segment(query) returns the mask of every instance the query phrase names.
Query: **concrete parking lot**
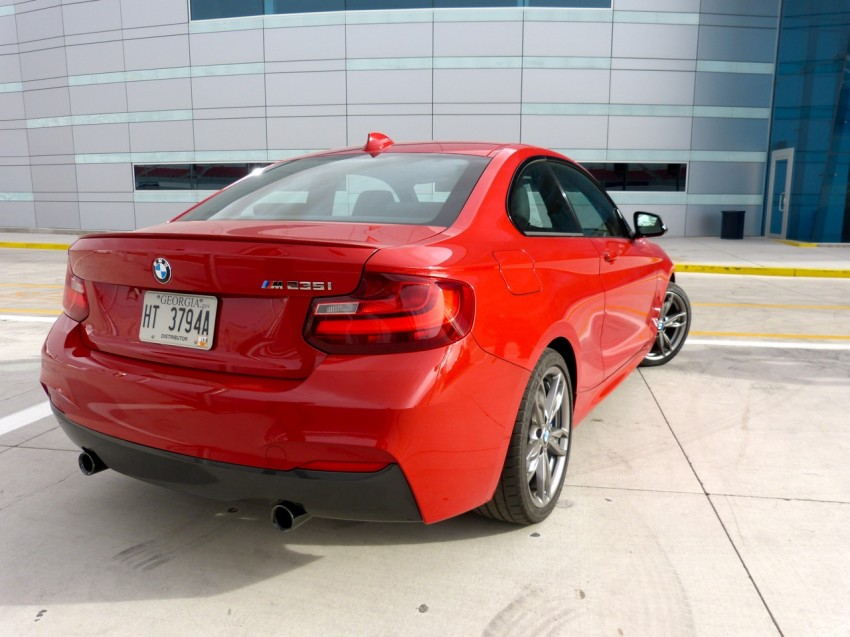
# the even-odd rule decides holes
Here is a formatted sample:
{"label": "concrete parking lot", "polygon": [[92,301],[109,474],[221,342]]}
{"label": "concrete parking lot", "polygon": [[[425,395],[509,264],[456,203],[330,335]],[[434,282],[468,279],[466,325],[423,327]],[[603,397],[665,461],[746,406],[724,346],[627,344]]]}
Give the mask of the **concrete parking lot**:
{"label": "concrete parking lot", "polygon": [[[694,635],[850,635],[850,289],[850,279],[741,276],[682,273],[678,278],[694,304],[692,335],[679,357],[666,367],[638,370],[576,429],[567,483],[552,517],[535,527],[508,526],[469,514],[434,526],[360,523],[316,519],[286,536],[273,530],[267,510],[200,499],[154,487],[108,471],[86,478],[76,468],[77,451],[47,413],[38,378],[40,345],[60,305],[66,258],[61,250],[0,248],[0,635],[604,635],[619,636]],[[696,245],[671,243],[677,261]]]}

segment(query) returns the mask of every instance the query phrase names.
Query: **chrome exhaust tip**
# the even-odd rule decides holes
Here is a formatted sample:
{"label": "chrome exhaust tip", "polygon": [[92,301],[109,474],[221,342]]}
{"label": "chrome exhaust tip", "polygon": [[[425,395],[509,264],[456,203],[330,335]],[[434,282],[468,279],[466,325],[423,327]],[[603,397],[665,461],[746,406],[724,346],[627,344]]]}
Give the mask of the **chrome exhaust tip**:
{"label": "chrome exhaust tip", "polygon": [[274,506],[271,511],[271,519],[274,526],[278,531],[287,532],[294,530],[311,519],[311,517],[301,505],[286,501],[282,501]]}
{"label": "chrome exhaust tip", "polygon": [[106,464],[91,450],[83,449],[82,453],[78,456],[78,464],[81,471],[84,475],[89,476],[93,475],[108,468]]}

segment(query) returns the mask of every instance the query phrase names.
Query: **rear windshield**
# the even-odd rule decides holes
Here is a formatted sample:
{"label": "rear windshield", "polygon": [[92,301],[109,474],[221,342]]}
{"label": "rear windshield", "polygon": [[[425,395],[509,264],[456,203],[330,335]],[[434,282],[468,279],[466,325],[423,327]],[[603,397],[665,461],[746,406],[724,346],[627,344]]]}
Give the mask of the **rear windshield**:
{"label": "rear windshield", "polygon": [[204,220],[297,220],[426,225],[447,227],[453,223],[488,163],[489,158],[467,155],[408,153],[386,153],[373,157],[364,153],[298,159],[265,169],[242,180],[180,218],[179,221]]}

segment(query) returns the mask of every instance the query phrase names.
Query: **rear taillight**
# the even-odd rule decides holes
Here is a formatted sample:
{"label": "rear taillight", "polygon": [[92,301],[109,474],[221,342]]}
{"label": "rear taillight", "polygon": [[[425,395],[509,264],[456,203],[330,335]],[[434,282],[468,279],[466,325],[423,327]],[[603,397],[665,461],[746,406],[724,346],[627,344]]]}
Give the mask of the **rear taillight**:
{"label": "rear taillight", "polygon": [[312,346],[329,353],[369,354],[422,350],[447,345],[464,337],[471,328],[474,311],[474,299],[472,289],[464,283],[431,278],[383,274],[366,273],[356,291],[349,296],[316,298],[313,302],[305,328],[305,338]]}
{"label": "rear taillight", "polygon": [[89,307],[86,295],[84,281],[75,275],[73,273],[69,265],[66,272],[66,278],[63,299],[63,307],[65,314],[76,321],[81,322],[87,318],[89,314]]}

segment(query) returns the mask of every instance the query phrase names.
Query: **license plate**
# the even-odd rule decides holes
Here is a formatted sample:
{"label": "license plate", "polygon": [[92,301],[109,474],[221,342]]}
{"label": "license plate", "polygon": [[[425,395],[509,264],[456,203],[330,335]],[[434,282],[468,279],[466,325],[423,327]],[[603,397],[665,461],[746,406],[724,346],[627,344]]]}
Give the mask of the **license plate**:
{"label": "license plate", "polygon": [[212,347],[217,306],[216,297],[179,294],[165,292],[145,291],[139,336],[141,341],[198,349],[208,350]]}

